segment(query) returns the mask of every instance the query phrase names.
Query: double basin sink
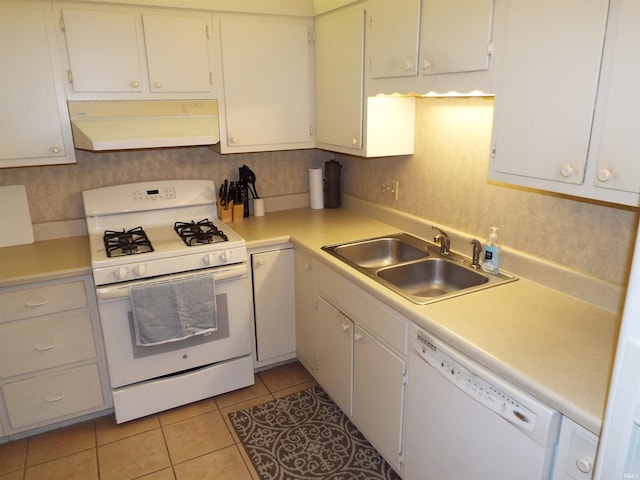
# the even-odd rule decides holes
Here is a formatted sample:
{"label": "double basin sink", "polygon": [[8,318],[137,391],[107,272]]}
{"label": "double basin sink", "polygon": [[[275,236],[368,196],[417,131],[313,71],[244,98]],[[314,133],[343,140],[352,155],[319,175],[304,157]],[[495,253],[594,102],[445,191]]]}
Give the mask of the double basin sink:
{"label": "double basin sink", "polygon": [[384,286],[417,304],[426,304],[517,280],[518,278],[504,272],[493,274],[485,273],[478,267],[472,267],[470,259],[451,251],[446,254],[442,254],[438,245],[404,233],[398,233],[389,235],[322,247],[323,250]]}

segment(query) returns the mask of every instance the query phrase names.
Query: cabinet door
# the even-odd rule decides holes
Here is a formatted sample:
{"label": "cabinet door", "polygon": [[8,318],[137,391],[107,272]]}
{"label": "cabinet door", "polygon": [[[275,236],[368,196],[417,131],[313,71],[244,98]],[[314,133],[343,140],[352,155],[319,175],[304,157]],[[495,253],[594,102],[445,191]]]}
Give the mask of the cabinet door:
{"label": "cabinet door", "polygon": [[285,249],[255,254],[252,255],[252,264],[256,337],[256,355],[259,362],[295,353],[294,285],[293,272],[293,249]]}
{"label": "cabinet door", "polygon": [[423,0],[423,8],[421,16],[420,68],[424,75],[476,71],[488,69],[492,22],[493,0],[448,0],[444,2],[440,0]]}
{"label": "cabinet door", "polygon": [[324,299],[318,296],[318,309],[316,317],[316,341],[317,381],[327,392],[336,403],[347,415],[351,416],[352,380],[352,363],[353,357],[352,348],[353,322]]}
{"label": "cabinet door", "polygon": [[294,251],[295,306],[296,355],[298,359],[305,367],[310,372],[315,375],[316,370],[315,337],[316,293],[314,278],[313,265],[311,259],[298,251]]}
{"label": "cabinet door", "polygon": [[19,2],[3,2],[0,8],[0,94],[0,167],[10,167],[75,162],[69,119],[57,62],[58,58],[52,31],[53,20],[49,3]]}
{"label": "cabinet door", "polygon": [[494,112],[493,150],[490,167],[490,178],[534,187],[537,183],[526,179],[540,179],[577,184],[583,183],[599,74],[607,12],[608,0],[509,0],[503,6],[505,10],[500,28],[496,30],[496,59],[498,76]]}
{"label": "cabinet door", "polygon": [[62,12],[64,23],[67,48],[71,70],[72,85],[74,92],[142,92],[145,79],[143,73],[143,60],[139,57],[143,47],[139,45],[137,17],[133,12],[65,9]]}
{"label": "cabinet door", "polygon": [[[597,101],[593,140],[598,147],[594,149],[595,157],[595,186],[619,191],[640,194],[640,143],[635,116],[640,109],[640,51],[638,47],[640,43],[640,3],[636,0],[615,0],[612,4],[606,42],[601,81]],[[631,195],[627,204],[638,206],[638,195]]]}
{"label": "cabinet door", "polygon": [[420,21],[420,0],[379,0],[367,4],[367,35],[366,39],[370,73],[371,78],[379,78],[413,76],[417,74],[418,43],[418,36]]}
{"label": "cabinet door", "polygon": [[143,13],[142,17],[149,75],[149,87],[151,92],[210,92],[212,88],[212,80],[209,50],[209,37],[211,33],[210,22],[210,14],[206,13],[191,16],[177,15],[173,13],[164,15]]}
{"label": "cabinet door", "polygon": [[342,147],[357,153],[362,150],[363,126],[362,122],[363,110],[364,11],[360,8],[347,10],[316,18],[315,24],[316,40],[315,50],[316,70],[316,143]]}
{"label": "cabinet door", "polygon": [[354,335],[354,354],[353,419],[367,438],[396,470],[399,469],[400,454],[402,453],[402,431],[404,404],[406,362],[379,342],[365,330],[357,326]]}
{"label": "cabinet door", "polygon": [[235,18],[222,18],[220,24],[224,94],[224,110],[226,134],[221,140],[222,152],[311,148],[313,144],[312,123],[310,26],[305,22],[301,23],[284,20],[275,21],[268,18],[239,19]]}

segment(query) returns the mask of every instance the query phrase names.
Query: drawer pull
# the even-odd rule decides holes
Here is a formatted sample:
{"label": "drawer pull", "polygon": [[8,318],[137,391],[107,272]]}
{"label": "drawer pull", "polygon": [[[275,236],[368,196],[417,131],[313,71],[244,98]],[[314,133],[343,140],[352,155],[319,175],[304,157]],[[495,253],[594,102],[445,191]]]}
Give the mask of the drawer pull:
{"label": "drawer pull", "polygon": [[35,301],[28,301],[25,305],[25,306],[30,307],[36,307],[44,305],[48,303],[48,300],[46,299],[41,299],[43,300]]}
{"label": "drawer pull", "polygon": [[36,345],[34,349],[37,351],[45,351],[50,350],[56,347],[56,344],[54,343],[49,345],[44,346]]}
{"label": "drawer pull", "polygon": [[45,401],[49,403],[52,403],[57,402],[61,400],[65,397],[64,393],[59,393],[59,394],[55,396],[51,396],[45,397]]}

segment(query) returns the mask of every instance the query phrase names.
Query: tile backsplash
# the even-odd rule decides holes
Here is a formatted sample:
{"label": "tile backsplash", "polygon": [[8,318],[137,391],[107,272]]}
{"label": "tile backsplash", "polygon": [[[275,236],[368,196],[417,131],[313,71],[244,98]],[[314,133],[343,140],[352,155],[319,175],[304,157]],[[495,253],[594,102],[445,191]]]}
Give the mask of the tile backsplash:
{"label": "tile backsplash", "polygon": [[222,155],[207,147],[190,147],[106,152],[76,151],[77,164],[7,169],[0,170],[0,185],[22,184],[26,186],[33,224],[37,223],[84,218],[81,191],[104,186],[154,180],[179,179],[211,179],[218,184],[226,178],[230,180],[238,179],[238,168],[244,164],[250,167],[256,175],[256,185],[259,195],[263,197],[286,195],[308,191],[308,168],[321,165],[324,154],[315,150],[310,150]]}
{"label": "tile backsplash", "polygon": [[[479,98],[419,98],[417,102],[415,152],[412,156],[372,159],[335,155],[342,165],[343,193],[442,224],[482,239],[488,235],[490,226],[498,226],[500,242],[509,247],[617,284],[626,283],[639,210],[594,202],[505,185],[487,182],[487,173],[490,147],[493,98]],[[93,153],[77,150],[77,164],[4,169],[0,170],[0,185],[25,184],[33,223],[41,223],[84,218],[81,191],[103,186],[158,179],[209,178],[216,182],[237,177],[240,165],[246,164],[256,173],[258,193],[265,198],[308,192],[308,168],[321,166],[331,157],[327,151],[308,150],[222,155],[207,147],[190,147]],[[382,196],[381,180],[400,180],[399,198],[397,202]]]}

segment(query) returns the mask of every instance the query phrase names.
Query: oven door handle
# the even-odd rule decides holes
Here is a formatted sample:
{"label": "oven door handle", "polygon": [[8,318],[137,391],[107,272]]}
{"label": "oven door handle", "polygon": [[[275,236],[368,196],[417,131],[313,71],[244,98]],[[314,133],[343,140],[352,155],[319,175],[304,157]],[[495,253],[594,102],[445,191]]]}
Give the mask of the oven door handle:
{"label": "oven door handle", "polygon": [[[103,301],[128,297],[130,296],[130,286],[146,282],[142,280],[138,282],[130,282],[125,285],[108,286],[96,289],[97,301]],[[212,271],[211,272],[216,282],[232,279],[248,278],[248,272],[246,264],[242,263],[224,268],[219,267]],[[200,275],[204,272],[193,271],[190,275]],[[166,277],[163,277],[163,279],[170,279]],[[180,275],[183,277],[186,275]]]}

